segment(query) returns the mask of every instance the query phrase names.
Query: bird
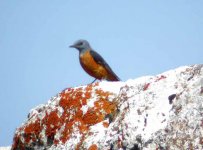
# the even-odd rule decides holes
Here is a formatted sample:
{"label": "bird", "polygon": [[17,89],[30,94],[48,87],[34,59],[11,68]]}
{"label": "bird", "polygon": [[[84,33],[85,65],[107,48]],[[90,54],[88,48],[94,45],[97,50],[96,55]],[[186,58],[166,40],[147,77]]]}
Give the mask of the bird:
{"label": "bird", "polygon": [[113,71],[107,63],[103,58],[102,56],[92,49],[88,41],[86,40],[78,40],[72,45],[70,45],[70,48],[76,48],[79,52],[79,57],[80,63],[83,69],[91,76],[95,78],[95,79],[92,83],[96,81],[97,79],[99,80],[116,81],[120,81],[120,79]]}

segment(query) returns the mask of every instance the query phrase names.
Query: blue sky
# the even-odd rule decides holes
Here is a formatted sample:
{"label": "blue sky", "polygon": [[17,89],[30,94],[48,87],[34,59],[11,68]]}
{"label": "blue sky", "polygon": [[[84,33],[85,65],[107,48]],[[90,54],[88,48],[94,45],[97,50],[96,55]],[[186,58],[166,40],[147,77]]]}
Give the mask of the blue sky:
{"label": "blue sky", "polygon": [[67,87],[73,87],[90,83],[93,79],[84,72],[79,63],[77,50],[67,47],[79,39],[84,39],[88,40],[94,49],[101,54],[118,76],[124,81],[146,75],[154,75],[184,65],[203,63],[203,0],[179,0],[163,1],[159,0],[147,1],[138,1],[134,0],[124,1],[119,0],[115,1],[104,0],[100,1],[90,0],[86,1],[82,0],[45,0],[41,1],[31,0],[0,0],[0,61],[0,103],[0,146],[11,145],[13,136],[16,128],[20,126],[26,117],[30,109],[40,104],[46,103],[48,99]]}

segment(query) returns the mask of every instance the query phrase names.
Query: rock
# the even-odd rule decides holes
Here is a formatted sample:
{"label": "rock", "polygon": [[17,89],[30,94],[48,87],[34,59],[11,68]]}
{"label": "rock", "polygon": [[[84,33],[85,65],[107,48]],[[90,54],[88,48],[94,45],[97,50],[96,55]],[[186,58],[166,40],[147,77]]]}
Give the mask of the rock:
{"label": "rock", "polygon": [[203,149],[203,97],[202,90],[203,72],[202,65],[194,65],[177,68],[156,76],[149,76],[123,82],[102,82],[74,88],[68,88],[49,100],[47,104],[40,105],[31,110],[26,121],[16,130],[12,147],[13,150],[18,149],[41,149],[60,150],[65,149],[69,150],[76,149],[101,150],[127,149],[131,150],[146,149]]}
{"label": "rock", "polygon": [[9,146],[5,147],[0,147],[0,150],[10,150],[12,148]]}

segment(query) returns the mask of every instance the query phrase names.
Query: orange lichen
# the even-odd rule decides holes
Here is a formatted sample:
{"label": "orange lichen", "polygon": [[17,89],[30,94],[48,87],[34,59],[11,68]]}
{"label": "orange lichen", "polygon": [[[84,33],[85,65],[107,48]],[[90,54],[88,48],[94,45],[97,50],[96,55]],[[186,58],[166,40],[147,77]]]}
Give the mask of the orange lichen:
{"label": "orange lichen", "polygon": [[88,125],[88,126],[93,125],[99,122],[101,122],[104,117],[103,115],[100,119],[100,116],[101,114],[93,109],[90,109],[84,114],[83,119],[84,123]]}
{"label": "orange lichen", "polygon": [[40,120],[38,119],[33,123],[31,123],[26,126],[25,125],[24,132],[24,137],[25,143],[29,143],[32,139],[33,142],[36,141],[41,131],[42,127],[40,123]]}
{"label": "orange lichen", "polygon": [[114,112],[116,107],[116,103],[114,102],[110,102],[106,99],[100,99],[100,101],[97,101],[94,103],[97,110],[102,110],[106,112],[104,113],[110,114],[108,113]]}
{"label": "orange lichen", "polygon": [[110,95],[112,94],[110,92],[106,92],[102,90],[98,89],[95,90],[97,91],[95,91],[97,95],[99,95],[101,98],[103,98],[101,97],[106,98]]}
{"label": "orange lichen", "polygon": [[48,114],[46,111],[46,115],[42,120],[42,125],[43,123],[46,127],[46,134],[48,137],[54,135],[56,133],[57,129],[59,129],[61,125],[61,121],[58,115],[58,111],[57,109],[53,111]]}
{"label": "orange lichen", "polygon": [[[79,131],[82,136],[81,141],[77,144],[77,148],[80,149],[80,147],[87,136],[88,132],[90,126],[94,125],[104,120],[106,115],[114,113],[116,109],[116,103],[108,101],[108,97],[113,93],[103,91],[99,89],[94,88],[100,84],[96,83],[94,84],[90,84],[83,88],[75,88],[77,89],[69,88],[64,90],[59,94],[60,98],[59,102],[54,110],[51,108],[46,108],[45,115],[42,119],[38,119],[34,122],[30,123],[23,128],[25,134],[23,142],[20,137],[16,136],[14,144],[17,145],[21,142],[25,145],[31,143],[35,141],[40,141],[41,135],[42,130],[45,129],[45,133],[49,142],[57,145],[60,141],[64,144],[68,140],[76,129]],[[92,93],[96,93],[97,97],[93,107],[88,108],[87,112],[83,113],[82,107],[87,104],[87,102],[91,100]],[[94,150],[98,149],[96,145],[92,145],[89,149]],[[60,131],[61,135],[55,139],[55,136],[58,131]],[[62,114],[59,113],[59,108],[56,107],[60,107],[60,109],[63,109]],[[107,128],[109,124],[104,122],[103,125]],[[50,112],[47,110],[51,110]],[[24,141],[27,143],[23,143]]]}
{"label": "orange lichen", "polygon": [[[101,90],[97,89],[95,91],[98,100],[94,102],[94,107],[88,109],[86,113],[84,115],[82,110],[81,112],[82,105],[86,105],[86,104],[92,94],[93,87],[92,83],[85,88],[79,88],[74,90],[64,91],[64,93],[61,93],[61,97],[62,97],[59,103],[60,106],[64,109],[64,113],[62,114],[61,118],[66,121],[65,127],[62,133],[62,135],[60,139],[63,143],[67,141],[70,137],[70,135],[73,131],[73,125],[79,129],[81,134],[85,135],[89,129],[90,126],[98,123],[104,120],[105,119],[105,115],[111,113],[115,110],[116,106],[116,104],[108,101],[108,97],[112,94],[109,92],[105,92]],[[77,126],[76,124],[77,121]],[[107,128],[107,123],[106,126]],[[82,139],[81,142],[83,141]]]}
{"label": "orange lichen", "polygon": [[91,145],[88,149],[89,150],[98,150],[98,148],[96,144]]}
{"label": "orange lichen", "polygon": [[19,135],[15,135],[13,141],[12,147],[11,150],[20,149],[21,150],[25,150],[25,148],[21,140],[20,139]]}
{"label": "orange lichen", "polygon": [[70,134],[72,131],[72,127],[73,123],[71,122],[68,123],[67,124],[66,122],[65,127],[60,138],[60,140],[63,144],[64,143],[70,138]]}
{"label": "orange lichen", "polygon": [[108,128],[109,124],[108,122],[103,122],[103,126],[106,128]]}
{"label": "orange lichen", "polygon": [[80,150],[85,148],[83,147],[82,146],[83,142],[85,139],[85,134],[83,134],[81,138],[79,143],[77,145],[75,149],[76,150]]}
{"label": "orange lichen", "polygon": [[[22,136],[17,133],[16,134],[14,137],[13,142],[12,148],[13,150],[16,149],[22,149],[22,150],[26,149],[26,146],[24,145],[28,145],[31,142],[36,142],[39,137],[40,131],[41,133],[42,126],[41,126],[39,118],[38,117],[36,121],[29,124],[26,124],[24,128],[22,128],[22,127],[17,130],[21,131],[25,131],[24,132]],[[24,138],[23,142],[22,139],[22,138]]]}
{"label": "orange lichen", "polygon": [[40,122],[39,118],[33,123],[28,124],[30,125],[25,126],[24,130],[25,134],[28,134],[33,133],[38,134],[40,132],[41,128]]}

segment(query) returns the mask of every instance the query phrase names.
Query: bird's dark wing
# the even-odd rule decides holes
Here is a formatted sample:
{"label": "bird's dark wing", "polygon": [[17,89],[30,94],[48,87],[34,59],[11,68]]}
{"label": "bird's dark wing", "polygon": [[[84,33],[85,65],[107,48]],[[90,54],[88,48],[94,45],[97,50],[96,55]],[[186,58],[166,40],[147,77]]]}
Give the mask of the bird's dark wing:
{"label": "bird's dark wing", "polygon": [[102,55],[100,55],[95,51],[91,50],[90,53],[92,57],[93,55],[94,60],[99,64],[103,65],[107,65],[106,61],[100,56]]}
{"label": "bird's dark wing", "polygon": [[118,81],[120,81],[119,77],[117,76],[106,62],[101,56],[102,55],[100,55],[95,51],[91,50],[90,53],[93,57],[96,62],[101,65],[105,67],[109,73],[113,75],[117,80]]}

